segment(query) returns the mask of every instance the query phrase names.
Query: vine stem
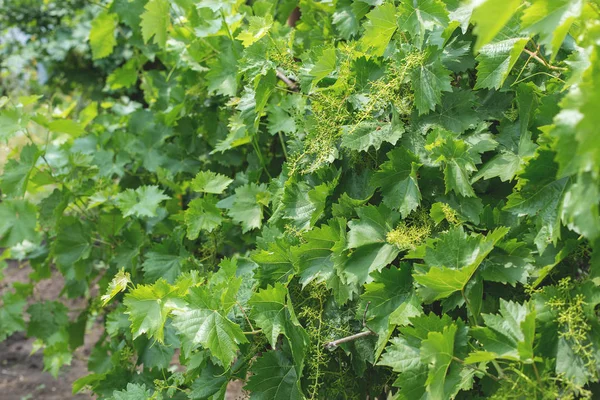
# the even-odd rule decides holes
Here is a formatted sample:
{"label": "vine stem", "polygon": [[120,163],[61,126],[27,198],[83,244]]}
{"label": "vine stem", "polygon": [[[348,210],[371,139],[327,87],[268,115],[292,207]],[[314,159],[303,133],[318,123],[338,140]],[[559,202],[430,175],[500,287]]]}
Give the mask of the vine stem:
{"label": "vine stem", "polygon": [[[80,201],[79,197],[74,195],[76,194],[69,188],[65,182],[61,182],[54,176],[52,167],[48,161],[45,156],[45,150],[40,156],[49,169],[48,174],[53,181],[58,185],[62,185],[64,189],[65,189],[74,196],[74,200],[72,204],[85,216],[90,219],[94,219],[87,211],[84,204],[83,209],[76,201]],[[30,140],[31,144],[35,145],[35,141],[33,137],[27,128],[24,130],[26,137]],[[42,173],[43,171],[37,167],[33,167]]]}
{"label": "vine stem", "polygon": [[255,330],[255,329],[252,324],[245,311],[241,304],[237,301],[236,300],[235,304],[239,307],[243,314],[250,327],[252,331],[252,334],[260,332],[260,331]]}
{"label": "vine stem", "polygon": [[533,52],[527,49],[523,49],[524,52],[529,55],[529,56],[548,68],[553,70],[562,71],[566,71],[567,69],[568,68],[554,66],[549,64],[549,63],[539,56],[538,52]]}
{"label": "vine stem", "polygon": [[278,69],[276,71],[276,75],[278,79],[285,83],[289,90],[293,91],[294,92],[298,91],[298,87],[296,83],[286,76],[283,72]]}
{"label": "vine stem", "polygon": [[461,294],[463,298],[465,301],[468,311],[468,312],[472,318],[473,321],[472,321],[475,326],[478,325],[476,316],[473,312],[473,310],[469,300],[468,299],[465,293],[464,286],[461,290]]}
{"label": "vine stem", "polygon": [[533,369],[538,383],[540,386],[541,387],[542,385],[542,381],[537,368],[534,361],[532,364]]}
{"label": "vine stem", "polygon": [[325,344],[324,347],[328,349],[333,349],[342,344],[345,343],[359,339],[364,337],[373,335],[374,333],[371,331],[365,331],[349,336],[332,341]]}
{"label": "vine stem", "polygon": [[278,136],[281,143],[282,148],[284,155],[284,156],[287,162],[288,156],[286,148],[285,143],[283,136],[281,132],[278,132]]}
{"label": "vine stem", "polygon": [[322,355],[320,347],[321,345],[321,334],[323,322],[322,320],[323,312],[323,302],[321,297],[318,297],[319,303],[319,310],[320,310],[318,323],[319,323],[317,331],[317,342],[316,353],[315,355],[317,359],[316,367],[316,371],[314,377],[315,381],[311,388],[311,394],[310,398],[315,400],[319,386],[320,368],[322,360]]}
{"label": "vine stem", "polygon": [[341,344],[356,340],[368,336],[373,335],[377,335],[366,323],[366,317],[367,311],[371,302],[370,301],[366,304],[363,316],[363,328],[367,328],[367,331],[359,332],[359,333],[342,338],[327,343],[323,346],[330,350],[335,348]]}
{"label": "vine stem", "polygon": [[470,364],[466,364],[463,360],[455,356],[452,357],[453,360],[458,362],[467,367],[482,373],[497,382],[501,381],[500,380],[499,378],[485,371]]}
{"label": "vine stem", "polygon": [[492,363],[498,372],[499,375],[501,379],[504,379],[505,377],[504,371],[503,369],[496,360],[492,360]]}

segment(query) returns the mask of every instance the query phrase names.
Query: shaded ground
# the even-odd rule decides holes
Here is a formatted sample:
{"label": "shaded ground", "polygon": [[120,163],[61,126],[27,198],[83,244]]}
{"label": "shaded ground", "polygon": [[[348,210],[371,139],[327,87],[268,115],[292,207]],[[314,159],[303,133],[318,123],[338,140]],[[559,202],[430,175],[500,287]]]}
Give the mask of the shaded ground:
{"label": "shaded ground", "polygon": [[[43,371],[43,359],[41,351],[30,355],[34,340],[26,337],[24,333],[16,333],[0,344],[0,400],[44,400],[93,399],[94,397],[88,394],[72,395],[72,383],[79,378],[88,374],[87,367],[87,360],[91,350],[103,331],[102,323],[97,321],[93,326],[91,330],[86,333],[84,345],[75,351],[71,365],[63,368],[57,380],[48,373]],[[57,299],[65,304],[71,310],[85,307],[85,300],[71,300],[59,297],[64,284],[62,277],[57,273],[50,279],[41,281],[36,284],[33,296],[29,303],[46,300],[53,300]],[[13,282],[27,282],[29,273],[33,270],[27,266],[20,267],[14,262],[9,262],[9,267],[3,271],[5,278],[0,281],[0,295],[11,289]],[[242,390],[242,385],[239,380],[229,383],[226,399],[231,400],[247,399]]]}
{"label": "shaded ground", "polygon": [[71,366],[62,371],[56,380],[49,373],[43,372],[43,364],[41,352],[30,355],[33,339],[28,339],[22,334],[15,334],[0,344],[0,398],[4,400],[38,399],[43,400],[78,399],[91,399],[91,396],[83,394],[73,395],[71,389],[72,382],[82,376],[87,374],[86,362],[78,357],[74,357]]}
{"label": "shaded ground", "polygon": [[[77,399],[91,399],[91,396],[83,394],[73,395],[71,388],[72,382],[87,374],[87,358],[92,347],[102,331],[101,324],[95,324],[92,329],[87,335],[84,345],[75,351],[71,365],[64,368],[57,380],[48,373],[43,371],[43,361],[41,351],[30,355],[34,339],[29,339],[22,333],[16,333],[0,344],[0,399],[7,400],[37,399],[42,400]],[[57,299],[63,287],[63,281],[61,275],[57,274],[52,279],[44,280],[36,284],[33,297],[29,302]],[[5,278],[0,283],[0,295],[9,290],[14,282],[27,282],[31,270],[28,266],[19,267],[15,262],[9,262],[9,267],[3,271]],[[83,307],[84,302],[73,300],[59,299],[71,309]]]}

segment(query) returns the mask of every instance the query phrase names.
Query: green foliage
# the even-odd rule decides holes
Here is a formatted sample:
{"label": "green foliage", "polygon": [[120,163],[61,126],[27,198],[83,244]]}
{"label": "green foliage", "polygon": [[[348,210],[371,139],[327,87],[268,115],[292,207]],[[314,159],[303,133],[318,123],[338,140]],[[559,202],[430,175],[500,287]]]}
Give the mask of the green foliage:
{"label": "green foliage", "polygon": [[[89,375],[74,382],[74,392],[90,390],[100,399],[223,399],[230,381],[242,380],[252,399],[480,399],[593,399],[600,379],[600,207],[600,118],[600,56],[597,2],[589,0],[472,1],[412,0],[311,1],[119,0],[82,1],[0,0],[0,139],[6,152],[0,154],[0,269],[8,258],[31,264],[28,282],[15,283],[0,294],[0,340],[23,330],[43,353],[45,370],[56,376],[82,342],[91,323],[102,323],[105,329],[88,360]],[[33,295],[36,282],[61,274],[64,285],[59,298],[38,302]],[[62,298],[83,298],[88,307],[77,316]],[[15,26],[28,35],[15,37]]]}
{"label": "green foliage", "polygon": [[97,59],[106,57],[112,53],[114,48],[117,43],[115,37],[115,32],[118,22],[118,17],[117,15],[104,12],[97,16],[92,23],[92,27],[90,31],[90,45],[94,59]]}

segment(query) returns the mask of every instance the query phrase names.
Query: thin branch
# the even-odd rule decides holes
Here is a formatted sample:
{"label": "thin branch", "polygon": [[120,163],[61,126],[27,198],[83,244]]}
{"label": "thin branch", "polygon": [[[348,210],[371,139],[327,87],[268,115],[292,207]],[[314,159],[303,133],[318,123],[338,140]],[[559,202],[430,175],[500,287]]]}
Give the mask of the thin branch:
{"label": "thin branch", "polygon": [[501,381],[500,380],[499,378],[479,368],[478,368],[471,364],[466,364],[464,361],[457,357],[453,356],[452,358],[453,360],[458,362],[465,366],[482,373],[497,382]]}
{"label": "thin branch", "polygon": [[364,331],[359,333],[339,339],[329,342],[324,345],[324,347],[330,350],[335,348],[341,344],[356,340],[367,336],[373,335],[375,334],[371,331]]}
{"label": "thin branch", "polygon": [[90,5],[94,5],[105,9],[108,10],[109,8],[108,6],[100,3],[95,2],[90,0],[86,0]]}
{"label": "thin branch", "polygon": [[543,65],[550,69],[560,71],[565,71],[568,69],[563,67],[559,67],[551,65],[542,58],[541,58],[537,52],[533,52],[527,49],[523,49],[523,51],[529,55],[530,55],[530,57],[534,59]]}
{"label": "thin branch", "polygon": [[473,320],[475,326],[478,325],[477,317],[474,313],[469,300],[468,299],[465,293],[464,286],[461,290],[461,294],[466,304],[468,314],[470,314]]}
{"label": "thin branch", "polygon": [[260,331],[256,331],[246,313],[244,309],[241,304],[237,301],[235,302],[243,314],[247,322],[253,333],[255,332],[259,332]]}
{"label": "thin branch", "polygon": [[554,75],[550,74],[546,72],[541,71],[524,77],[519,80],[517,80],[512,84],[510,85],[512,86],[516,85],[526,80],[538,75],[546,75],[551,78],[555,79],[563,83],[567,83],[565,81]]}
{"label": "thin branch", "polygon": [[542,381],[537,368],[534,361],[532,364],[533,369],[538,383],[541,387],[542,385]]}
{"label": "thin branch", "polygon": [[366,304],[363,316],[363,327],[369,330],[352,335],[332,341],[325,344],[324,347],[330,350],[335,348],[342,344],[362,338],[368,336],[373,335],[377,335],[366,323],[366,316],[368,308],[371,302],[370,301]]}
{"label": "thin branch", "polygon": [[368,301],[365,307],[365,310],[364,310],[362,323],[364,328],[368,329],[372,334],[376,334],[371,328],[367,326],[366,321],[366,315],[369,307],[371,303],[371,301]]}
{"label": "thin branch", "polygon": [[288,157],[288,156],[285,143],[283,136],[281,132],[278,132],[278,135],[286,161],[287,161]]}
{"label": "thin branch", "polygon": [[296,26],[297,21],[300,19],[301,15],[300,9],[299,7],[295,7],[291,14],[289,16],[287,20],[287,25],[292,28]]}
{"label": "thin branch", "polygon": [[292,91],[298,91],[298,85],[284,74],[283,72],[278,69],[276,71],[276,75],[279,79],[285,83],[288,88]]}
{"label": "thin branch", "polygon": [[499,375],[500,379],[504,379],[506,377],[502,368],[496,360],[492,360],[492,363],[496,369]]}

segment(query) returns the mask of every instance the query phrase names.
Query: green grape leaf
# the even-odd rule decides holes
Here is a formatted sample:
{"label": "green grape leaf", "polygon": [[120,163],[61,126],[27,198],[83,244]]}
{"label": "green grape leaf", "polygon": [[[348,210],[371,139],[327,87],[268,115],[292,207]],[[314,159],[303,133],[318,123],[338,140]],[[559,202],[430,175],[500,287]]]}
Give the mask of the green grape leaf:
{"label": "green grape leaf", "polygon": [[280,334],[285,334],[286,330],[287,322],[289,318],[287,311],[286,299],[288,295],[287,288],[280,283],[276,283],[275,286],[269,286],[265,289],[260,290],[252,295],[248,304],[252,307],[250,316],[262,330],[270,344],[274,347]]}
{"label": "green grape leaf", "polygon": [[313,188],[303,182],[292,184],[285,189],[282,201],[284,217],[286,219],[292,220],[294,225],[301,230],[310,229],[321,216],[324,210],[327,197],[330,195],[331,189],[330,185],[326,184],[322,184]]}
{"label": "green grape leaf", "polygon": [[118,194],[115,198],[116,203],[125,218],[132,215],[139,217],[155,217],[158,207],[162,201],[170,199],[158,186],[141,186],[136,189],[128,189]]}
{"label": "green grape leaf", "polygon": [[248,47],[259,40],[263,37],[268,34],[273,24],[273,16],[268,13],[266,17],[252,16],[248,17],[249,24],[247,29],[243,30],[236,38],[241,41],[244,47]]}
{"label": "green grape leaf", "polygon": [[4,340],[15,332],[25,330],[25,322],[23,318],[24,308],[26,304],[26,300],[21,295],[17,293],[6,292],[1,298],[2,306],[0,309],[0,340]]}
{"label": "green grape leaf", "polygon": [[107,86],[112,90],[116,90],[130,87],[137,82],[138,78],[138,65],[139,61],[133,57],[132,59],[128,60],[124,65],[114,70],[107,78]]}
{"label": "green grape leaf", "polygon": [[441,103],[436,107],[435,111],[419,118],[418,122],[421,129],[425,131],[432,127],[440,127],[458,133],[462,133],[468,129],[474,128],[481,120],[480,116],[474,109],[478,104],[476,97],[470,91],[454,89],[452,92],[444,92],[442,96]]}
{"label": "green grape leaf", "polygon": [[67,343],[63,341],[64,342],[53,343],[52,345],[45,347],[43,352],[44,356],[44,368],[43,370],[48,372],[56,379],[58,376],[60,368],[65,365],[70,365],[73,357],[73,354]]}
{"label": "green grape leaf", "polygon": [[195,400],[215,398],[213,399],[224,398],[227,389],[228,377],[224,373],[225,371],[221,368],[209,362],[201,371],[199,377],[195,380],[191,386],[191,391],[189,394],[189,398]]}
{"label": "green grape leaf", "polygon": [[207,80],[207,88],[209,93],[215,93],[227,96],[234,96],[238,88],[238,79],[237,75],[238,61],[235,55],[236,48],[236,44],[222,44],[219,53],[215,57],[211,57],[209,64],[210,69],[205,76]]}
{"label": "green grape leaf", "polygon": [[350,230],[348,234],[348,248],[357,248],[368,245],[386,243],[386,236],[389,231],[393,230],[400,217],[400,215],[384,206],[377,207],[369,205],[360,208],[356,211],[359,218],[351,221],[348,224]]}
{"label": "green grape leaf", "polygon": [[399,219],[400,215],[382,205],[378,207],[370,206],[358,208],[357,213],[360,219],[349,222],[350,230],[348,234],[347,249],[354,249],[343,265],[342,274],[348,282],[361,285],[372,280],[371,273],[380,270],[394,260],[399,253],[399,249],[394,245],[387,243],[387,233],[392,230]]}
{"label": "green grape leaf", "polygon": [[324,49],[321,55],[317,60],[314,66],[310,71],[310,75],[311,75],[315,78],[313,81],[313,86],[316,86],[318,82],[325,78],[335,70],[336,66],[336,55],[335,48]]}
{"label": "green grape leaf", "polygon": [[221,211],[217,206],[217,199],[211,196],[207,196],[202,198],[196,198],[190,202],[187,209],[184,214],[184,218],[187,229],[187,238],[191,240],[197,239],[201,230],[206,230],[207,232],[211,232],[216,228],[220,226],[223,220],[221,215]]}
{"label": "green grape leaf", "polygon": [[483,262],[481,271],[483,279],[487,281],[493,281],[514,286],[518,282],[525,284],[530,272],[533,268],[532,264],[534,260],[530,250],[525,242],[518,242],[516,238],[508,241],[498,243],[488,258]]}
{"label": "green grape leaf", "polygon": [[392,208],[399,211],[404,218],[413,211],[420,205],[421,195],[418,185],[417,178],[417,172],[420,166],[419,158],[403,147],[399,147],[387,153],[388,161],[384,162],[379,169],[374,175],[371,181],[374,186],[380,188],[383,198],[383,203]]}
{"label": "green grape leaf", "polygon": [[27,114],[23,114],[22,110],[19,108],[6,108],[1,110],[0,111],[0,139],[2,139],[6,142],[17,133],[26,127],[29,121],[29,117]]}
{"label": "green grape leaf", "polygon": [[372,147],[377,151],[385,141],[394,145],[402,136],[404,132],[404,126],[400,123],[383,123],[377,122],[365,121],[356,125],[344,126],[341,145],[351,150],[360,151],[367,151]]}
{"label": "green grape leaf", "polygon": [[309,343],[309,339],[308,335],[297,319],[292,306],[287,288],[280,283],[277,283],[273,286],[268,285],[266,289],[260,290],[252,295],[248,302],[251,307],[250,316],[262,330],[270,344],[274,348],[281,333],[289,340],[295,362],[298,370],[301,370],[306,349]]}
{"label": "green grape leaf", "polygon": [[119,391],[115,390],[112,395],[111,400],[146,400],[152,397],[152,392],[149,388],[147,391],[145,384],[127,383],[126,389]]}
{"label": "green grape leaf", "polygon": [[27,312],[29,315],[29,322],[27,328],[27,336],[35,337],[46,340],[56,333],[66,328],[69,322],[68,313],[69,309],[61,303],[56,301],[47,301],[40,303],[35,303],[28,307]]}
{"label": "green grape leaf", "polygon": [[144,7],[147,1],[143,0],[114,0],[110,6],[110,10],[118,14],[121,21],[133,29],[138,29],[141,21],[141,16],[144,11]]}
{"label": "green grape leaf", "polygon": [[358,33],[360,26],[360,21],[369,10],[369,5],[363,2],[351,2],[351,0],[342,0],[337,2],[335,11],[332,16],[332,21],[339,33],[344,39],[348,40]]}
{"label": "green grape leaf", "polygon": [[364,309],[369,302],[369,307],[367,311],[367,320],[373,322],[369,325],[383,326],[387,330],[387,322],[393,325],[405,325],[409,323],[409,318],[416,316],[421,314],[421,306],[414,301],[411,268],[408,263],[401,263],[399,268],[392,266],[381,271],[372,273],[373,281],[365,285],[365,291],[360,298],[362,304],[360,308]]}
{"label": "green grape leaf", "polygon": [[[521,360],[529,363],[533,361],[533,343],[535,335],[535,309],[528,303],[521,304],[500,299],[500,314],[482,314],[486,326],[475,328],[471,333],[483,346],[484,351],[491,357],[513,360]],[[465,360],[467,363],[478,362],[481,355],[477,352],[474,352]]]}
{"label": "green grape leaf", "polygon": [[403,31],[407,32],[416,38],[416,46],[421,47],[425,40],[425,35],[427,31],[431,31],[438,27],[443,29],[448,25],[449,21],[448,12],[443,2],[439,0],[419,0],[415,1],[409,0],[404,0],[400,2],[398,24]]}
{"label": "green grape leaf", "polygon": [[476,58],[478,62],[477,69],[477,77],[475,89],[487,88],[490,89],[499,89],[503,84],[509,73],[517,61],[521,53],[529,39],[520,37],[493,42],[482,47]]}
{"label": "green grape leaf", "polygon": [[551,54],[550,62],[554,59],[558,51],[570,29],[573,24],[580,15],[582,11],[583,5],[583,1],[557,0],[534,0],[531,5],[525,8],[521,20],[521,25],[524,31],[532,35],[540,35],[540,44],[547,46],[547,52]]}
{"label": "green grape leaf", "polygon": [[160,247],[153,251],[148,252],[142,266],[144,273],[144,277],[147,282],[154,282],[160,279],[164,279],[169,283],[173,284],[181,274],[182,270],[182,264],[185,262],[185,258],[178,254],[171,254]]}
{"label": "green grape leaf", "polygon": [[444,327],[442,332],[429,332],[427,338],[422,341],[420,352],[422,361],[429,364],[429,374],[426,382],[427,386],[427,391],[432,398],[444,399],[453,397],[452,393],[448,393],[448,388],[446,383],[451,363],[453,362],[455,341],[455,337],[458,329],[455,323]]}
{"label": "green grape leaf", "polygon": [[410,74],[411,85],[414,92],[415,102],[415,106],[420,114],[426,114],[435,109],[437,105],[441,103],[442,92],[451,92],[452,90],[450,75],[450,71],[445,68],[440,57],[440,51],[436,50],[431,46],[424,51],[423,60],[417,67],[411,69]]}
{"label": "green grape leaf", "polygon": [[459,139],[454,139],[452,135],[444,131],[434,131],[428,139],[431,143],[425,147],[435,157],[436,162],[442,162],[444,171],[444,180],[446,189],[446,193],[453,191],[457,194],[466,197],[476,197],[475,193],[471,185],[471,175],[476,169],[475,164],[476,160],[473,156],[472,149],[467,142]]}
{"label": "green grape leaf", "polygon": [[560,206],[570,178],[555,179],[558,166],[554,160],[554,152],[546,150],[539,150],[534,159],[531,159],[524,169],[518,176],[518,190],[509,195],[505,208],[508,212],[519,215],[527,215],[540,221],[541,227],[536,238],[536,245],[543,250],[550,243],[557,243],[560,225],[559,212]]}
{"label": "green grape leaf", "polygon": [[279,132],[291,134],[296,132],[297,126],[294,116],[297,107],[302,107],[301,105],[302,99],[298,100],[291,96],[287,96],[278,103],[270,102],[267,107],[268,117],[268,130],[271,135],[275,135]]}
{"label": "green grape leaf", "polygon": [[131,283],[130,274],[122,268],[113,278],[110,282],[106,290],[106,294],[101,296],[102,306],[106,306],[110,300],[111,300],[118,294],[126,290],[127,286]]}
{"label": "green grape leaf", "polygon": [[583,174],[578,177],[577,182],[571,185],[564,195],[561,210],[561,219],[565,225],[575,232],[585,236],[588,240],[592,241],[600,236],[600,219],[599,206],[597,200],[600,196],[600,192],[590,174]]}
{"label": "green grape leaf", "polygon": [[126,294],[123,303],[126,308],[125,313],[129,315],[129,319],[131,322],[131,330],[134,339],[145,333],[149,338],[153,338],[162,343],[164,338],[164,328],[169,314],[175,310],[180,310],[186,305],[181,298],[181,293],[177,287],[169,285],[166,281],[161,279],[152,285],[140,285]]}
{"label": "green grape leaf", "polygon": [[57,266],[64,269],[73,269],[72,265],[79,260],[88,258],[92,249],[92,239],[89,225],[83,223],[77,218],[72,216],[68,216],[62,218],[59,222],[57,236],[53,249]]}
{"label": "green grape leaf", "polygon": [[75,121],[68,119],[57,119],[50,122],[47,126],[50,131],[59,133],[63,133],[71,135],[75,137],[82,135],[85,131],[84,127],[80,124]]}
{"label": "green grape leaf", "polygon": [[519,0],[509,0],[500,3],[494,0],[485,0],[477,5],[474,9],[471,16],[471,22],[475,25],[474,32],[477,37],[474,50],[477,52],[484,46],[491,42],[501,31],[510,20],[516,11],[522,4]]}
{"label": "green grape leaf", "polygon": [[363,286],[365,290],[360,299],[360,304],[357,315],[362,315],[367,308],[366,316],[369,328],[378,333],[376,359],[381,353],[389,338],[397,325],[405,325],[409,323],[409,319],[422,314],[422,310],[419,299],[414,292],[410,264],[401,262],[399,269],[394,266],[370,274],[374,281]]}
{"label": "green grape leaf", "polygon": [[97,15],[92,22],[89,36],[90,46],[92,51],[93,59],[99,59],[104,58],[112,54],[113,50],[117,43],[115,36],[115,31],[118,24],[118,15],[104,11]]}
{"label": "green grape leaf", "polygon": [[504,182],[511,181],[519,171],[521,168],[523,163],[523,159],[517,155],[511,152],[503,152],[491,158],[472,178],[472,182],[476,182],[480,179],[488,180],[497,177]]}
{"label": "green grape leaf", "polygon": [[7,247],[13,246],[26,240],[33,242],[37,242],[36,221],[36,210],[34,205],[25,200],[4,200],[0,205],[0,246]]}
{"label": "green grape leaf", "polygon": [[364,24],[365,32],[360,42],[361,46],[363,50],[369,50],[375,56],[382,56],[386,48],[397,28],[396,10],[393,4],[389,3],[384,3],[371,10],[366,16],[368,22]]}
{"label": "green grape leaf", "polygon": [[590,370],[589,366],[586,365],[586,361],[578,354],[575,351],[577,344],[563,337],[559,337],[558,340],[556,354],[556,373],[561,374],[570,379],[576,384],[580,385],[584,385],[592,379],[594,379],[595,369]]}
{"label": "green grape leaf", "polygon": [[199,192],[216,194],[220,194],[224,192],[227,188],[233,181],[233,180],[223,175],[209,171],[200,171],[191,182],[191,187],[193,191]]}
{"label": "green grape leaf", "polygon": [[285,281],[291,274],[295,272],[294,262],[294,258],[288,244],[284,242],[282,238],[269,243],[266,249],[255,252],[252,256],[252,260],[258,264],[260,268],[256,272],[257,278],[264,282]]}
{"label": "green grape leaf", "polygon": [[237,353],[239,343],[246,343],[247,340],[239,326],[223,315],[218,310],[207,308],[211,305],[206,303],[205,298],[205,294],[195,288],[190,290],[190,303],[187,307],[174,311],[174,315],[173,324],[183,337],[184,345],[189,348],[200,345],[204,348],[208,349],[214,357],[218,359],[225,368],[229,367],[233,361]]}
{"label": "green grape leaf", "polygon": [[241,224],[244,232],[262,227],[263,213],[263,206],[267,206],[270,197],[265,184],[258,185],[251,183],[237,188],[231,205],[227,207],[224,206],[224,200],[216,205],[230,210],[228,212],[233,220]]}
{"label": "green grape leaf", "polygon": [[303,238],[306,242],[296,247],[292,248],[293,257],[298,270],[299,282],[305,287],[312,282],[325,283],[327,288],[333,291],[334,297],[339,304],[343,304],[350,298],[352,289],[342,281],[339,273],[339,269],[342,264],[341,257],[336,254],[337,247],[345,234],[346,226],[346,220],[341,218],[337,218],[320,227],[316,227],[304,234]]}
{"label": "green grape leaf", "polygon": [[[300,282],[304,287],[315,279],[318,282],[329,281],[335,273],[334,269],[333,250],[334,245],[340,238],[340,230],[339,221],[333,221],[329,224],[314,228],[306,233],[303,237],[304,243],[292,249],[293,254],[299,270]],[[344,225],[341,229],[345,229],[345,221],[341,221]]]}
{"label": "green grape leaf", "polygon": [[467,330],[460,319],[455,322],[448,316],[439,317],[432,313],[411,318],[411,325],[400,328],[401,336],[390,339],[391,344],[381,358],[379,365],[391,366],[400,375],[393,385],[402,388],[399,392],[400,398],[413,398],[405,396],[414,396],[421,397],[427,393],[431,393],[432,398],[453,398],[460,389],[469,389],[474,370],[464,369],[457,363],[453,363],[455,355],[460,359],[465,352],[467,342],[466,338]]}
{"label": "green grape leaf", "polygon": [[445,298],[458,291],[462,291],[482,262],[492,250],[497,242],[508,233],[508,228],[499,228],[485,236],[474,234],[468,236],[461,227],[456,227],[443,234],[438,239],[428,240],[425,246],[425,253],[422,258],[425,262],[425,269],[416,272],[413,276],[416,282],[422,285],[418,292],[425,301],[429,302]]}
{"label": "green grape leaf", "polygon": [[253,397],[258,400],[300,400],[304,398],[300,388],[299,379],[293,364],[279,351],[270,351],[265,353],[253,363],[250,370],[252,374],[248,380],[245,388],[254,393]]}
{"label": "green grape leaf", "polygon": [[140,25],[144,42],[148,43],[153,37],[153,41],[162,48],[166,48],[167,34],[170,22],[170,12],[168,0],[150,0],[144,7],[144,12],[141,16],[141,21]]}
{"label": "green grape leaf", "polygon": [[417,370],[422,367],[420,351],[420,342],[414,338],[399,336],[391,339],[390,342],[391,344],[387,347],[378,364],[391,367],[393,371],[402,374],[411,371]]}
{"label": "green grape leaf", "polygon": [[4,194],[10,197],[22,197],[26,192],[32,171],[40,155],[40,151],[35,144],[25,145],[21,151],[20,158],[18,162],[12,159],[5,165],[3,173],[0,177],[0,188]]}

